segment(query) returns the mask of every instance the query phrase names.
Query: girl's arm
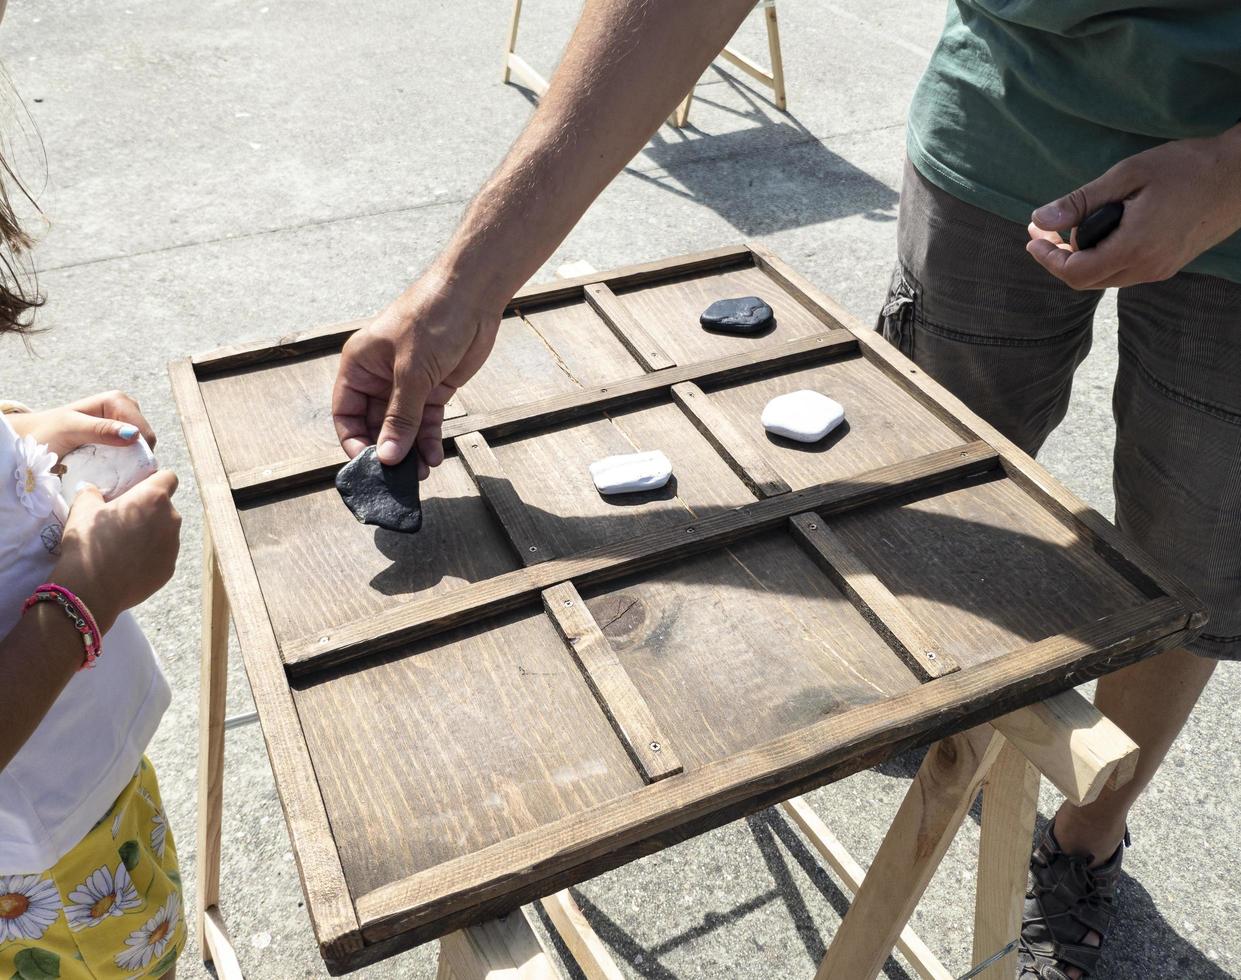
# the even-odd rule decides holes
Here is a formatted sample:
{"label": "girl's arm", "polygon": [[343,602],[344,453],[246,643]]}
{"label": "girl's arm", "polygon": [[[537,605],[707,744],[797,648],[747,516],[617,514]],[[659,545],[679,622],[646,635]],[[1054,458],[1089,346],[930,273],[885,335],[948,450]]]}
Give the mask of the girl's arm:
{"label": "girl's arm", "polygon": [[[111,502],[104,502],[98,491],[88,487],[79,492],[69,513],[61,543],[62,556],[52,572],[51,581],[77,594],[91,611],[102,633],[107,634],[121,612],[139,604],[166,583],[175,569],[181,519],[171,502],[178,480],[171,470],[157,473]],[[57,604],[42,602],[32,607],[0,643],[0,751],[0,770],[7,766],[37,727],[84,659],[82,639]],[[108,656],[106,639],[100,656]]]}
{"label": "girl's arm", "polygon": [[0,727],[0,772],[4,769],[35,730],[62,690],[83,662],[83,646],[81,637],[56,603],[41,602],[34,606],[0,642],[0,717],[6,720]]}

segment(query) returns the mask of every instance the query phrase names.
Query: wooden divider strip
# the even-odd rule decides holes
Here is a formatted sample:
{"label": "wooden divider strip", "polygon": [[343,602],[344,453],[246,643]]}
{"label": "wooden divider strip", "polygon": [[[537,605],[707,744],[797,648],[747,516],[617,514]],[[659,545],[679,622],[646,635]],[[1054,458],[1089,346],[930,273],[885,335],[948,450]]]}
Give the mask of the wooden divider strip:
{"label": "wooden divider strip", "polygon": [[648,373],[675,366],[676,362],[658,344],[619,299],[606,283],[594,283],[584,287],[583,294],[588,304]]}
{"label": "wooden divider strip", "polygon": [[982,439],[995,447],[1007,476],[1047,509],[1061,523],[1091,545],[1098,555],[1149,599],[1171,594],[1194,610],[1190,620],[1192,629],[1201,629],[1207,618],[1199,600],[1180,581],[1160,570],[1139,546],[1123,536],[1116,527],[1061,486],[1043,467],[904,356],[899,351],[763,246],[750,245],[756,266],[828,327],[844,327],[858,338],[862,355],[964,439]]}
{"label": "wooden divider strip", "polygon": [[[1164,598],[1093,622],[957,672],[898,696],[843,712],[753,748],[636,791],[615,800],[418,873],[357,897],[356,906],[367,942],[379,942],[400,933],[403,944],[419,943],[486,913],[487,908],[518,903],[605,871],[654,848],[646,843],[679,827],[677,840],[874,764],[891,754],[989,720],[996,715],[1120,667],[1180,640],[1187,623],[1185,608],[1176,599]],[[514,867],[524,868],[523,883],[501,872]]]}
{"label": "wooden divider strip", "polygon": [[898,599],[817,513],[811,512],[791,517],[789,523],[794,538],[837,586],[868,618],[893,649],[922,680],[931,680],[959,670],[959,664],[923,628]]}
{"label": "wooden divider strip", "polygon": [[480,494],[497,519],[523,564],[527,566],[549,560],[554,557],[554,552],[545,542],[541,541],[527,507],[518,494],[486,440],[480,432],[471,432],[457,437],[454,441],[459,456],[478,487]]}
{"label": "wooden divider strip", "polygon": [[401,605],[342,625],[337,629],[288,644],[282,651],[289,673],[301,674],[416,640],[524,604],[547,587],[567,580],[585,586],[713,548],[780,525],[795,514],[813,510],[822,515],[837,513],[996,468],[997,456],[987,444],[975,442],[867,471],[851,478],[788,493],[614,542],[576,555],[516,570],[441,595]]}
{"label": "wooden divider strip", "polygon": [[[723,383],[856,351],[859,340],[848,330],[838,329],[810,337],[802,338],[756,351],[678,366],[597,387],[567,392],[517,407],[445,420],[442,433],[446,440],[475,430],[493,438],[536,427],[551,425],[589,415],[660,398],[671,386],[682,382]],[[328,478],[347,460],[342,449],[333,447],[296,459],[235,472],[229,479],[238,502]]]}
{"label": "wooden divider strip", "polygon": [[694,382],[684,382],[672,386],[672,396],[695,427],[707,440],[738,476],[760,499],[790,492],[792,488],[776,471],[754,439],[739,430]]}
{"label": "wooden divider strip", "polygon": [[645,700],[637,689],[572,582],[564,582],[542,591],[542,599],[547,612],[571,651],[595,697],[646,782],[651,783],[682,771],[681,763],[659,728]]}

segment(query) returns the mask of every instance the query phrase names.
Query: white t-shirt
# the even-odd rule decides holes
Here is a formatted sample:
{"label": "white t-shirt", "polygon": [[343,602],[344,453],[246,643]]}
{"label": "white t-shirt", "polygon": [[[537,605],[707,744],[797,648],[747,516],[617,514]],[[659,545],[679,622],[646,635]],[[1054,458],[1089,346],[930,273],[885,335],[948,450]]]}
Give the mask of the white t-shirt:
{"label": "white t-shirt", "polygon": [[[35,873],[48,869],[79,842],[107,810],[133,776],[170,700],[170,688],[147,640],[130,613],[123,613],[103,640],[102,655],[91,670],[77,671],[27,742],[0,774],[0,874]],[[17,474],[28,458],[7,420],[0,414],[0,638],[7,634],[20,619],[22,603],[37,586],[48,580],[56,561],[65,506],[59,496],[49,501],[50,478],[22,483]],[[73,628],[66,617],[65,630]]]}

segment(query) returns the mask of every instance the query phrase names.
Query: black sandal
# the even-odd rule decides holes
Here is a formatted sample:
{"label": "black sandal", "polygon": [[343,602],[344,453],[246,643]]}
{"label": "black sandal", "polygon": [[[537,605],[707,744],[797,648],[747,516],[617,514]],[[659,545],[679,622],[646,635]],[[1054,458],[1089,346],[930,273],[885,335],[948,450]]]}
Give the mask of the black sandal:
{"label": "black sandal", "polygon": [[[1061,850],[1050,822],[1030,857],[1030,888],[1026,896],[1020,943],[1018,980],[1068,980],[1067,968],[1080,968],[1084,980],[1092,975],[1101,955],[1102,942],[1118,908],[1117,889],[1125,847],[1131,842],[1127,831],[1123,842],[1105,864],[1093,869],[1089,867],[1093,858],[1070,855]],[[1093,932],[1100,936],[1100,946],[1089,945],[1084,941]]]}

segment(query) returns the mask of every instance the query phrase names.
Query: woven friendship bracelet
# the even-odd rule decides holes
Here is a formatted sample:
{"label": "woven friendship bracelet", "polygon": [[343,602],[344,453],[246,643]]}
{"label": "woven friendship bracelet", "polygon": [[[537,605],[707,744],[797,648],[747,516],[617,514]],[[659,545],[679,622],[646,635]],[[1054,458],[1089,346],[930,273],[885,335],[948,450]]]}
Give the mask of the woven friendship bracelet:
{"label": "woven friendship bracelet", "polygon": [[31,596],[25,600],[22,610],[23,615],[37,603],[45,601],[55,602],[66,614],[82,637],[85,653],[83,662],[79,670],[93,667],[102,651],[102,636],[95,620],[85,603],[71,591],[53,583],[46,583],[37,587]]}

